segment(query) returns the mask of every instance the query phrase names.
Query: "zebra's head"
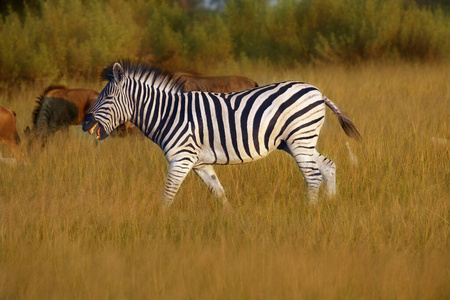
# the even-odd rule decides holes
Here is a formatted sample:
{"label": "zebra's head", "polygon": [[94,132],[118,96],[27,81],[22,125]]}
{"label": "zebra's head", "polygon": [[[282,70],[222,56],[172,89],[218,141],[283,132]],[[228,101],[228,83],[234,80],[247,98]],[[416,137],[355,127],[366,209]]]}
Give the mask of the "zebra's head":
{"label": "zebra's head", "polygon": [[112,131],[120,125],[128,121],[132,118],[132,113],[134,109],[134,103],[130,98],[128,93],[125,92],[127,84],[127,78],[121,63],[115,63],[112,68],[112,75],[111,72],[111,68],[105,68],[103,75],[109,82],[101,92],[96,101],[86,115],[83,121],[82,128],[85,131],[89,131],[90,134],[96,133],[97,139],[102,140],[109,136]]}

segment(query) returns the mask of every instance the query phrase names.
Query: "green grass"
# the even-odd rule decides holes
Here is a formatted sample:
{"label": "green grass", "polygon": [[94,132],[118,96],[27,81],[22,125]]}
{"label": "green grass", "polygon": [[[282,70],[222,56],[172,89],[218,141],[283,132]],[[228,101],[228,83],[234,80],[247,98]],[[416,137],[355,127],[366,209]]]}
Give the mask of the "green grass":
{"label": "green grass", "polygon": [[[78,127],[72,127],[68,135],[59,133],[52,138],[46,148],[30,151],[25,165],[0,166],[0,299],[20,298],[91,299],[356,299],[446,299],[450,297],[449,204],[449,145],[433,143],[431,137],[450,139],[448,117],[450,68],[446,65],[414,64],[366,64],[355,67],[329,66],[276,71],[260,65],[246,74],[262,84],[295,78],[316,85],[351,117],[363,136],[361,144],[346,137],[334,116],[329,113],[319,141],[319,151],[337,163],[338,196],[330,201],[322,191],[319,205],[313,208],[305,204],[306,190],[303,179],[293,160],[282,152],[273,153],[267,158],[247,165],[216,167],[217,173],[235,211],[234,215],[223,213],[203,184],[194,174],[188,176],[177,195],[171,213],[162,214],[159,204],[168,167],[160,150],[149,140],[136,136],[123,139],[112,137],[98,144]],[[29,123],[34,100],[43,87],[24,87],[0,94],[1,104],[17,111],[19,132]],[[345,144],[348,140],[359,161],[359,167],[351,166]],[[70,87],[102,88],[96,82],[68,81]],[[238,64],[216,72],[243,73]],[[8,156],[9,152],[4,145],[0,145],[2,156]]]}

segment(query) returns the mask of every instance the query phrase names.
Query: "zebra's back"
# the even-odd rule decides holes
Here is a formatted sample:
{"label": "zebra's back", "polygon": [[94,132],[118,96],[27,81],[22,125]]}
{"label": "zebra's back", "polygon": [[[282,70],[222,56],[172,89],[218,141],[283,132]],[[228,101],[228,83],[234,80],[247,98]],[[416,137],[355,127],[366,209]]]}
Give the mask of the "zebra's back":
{"label": "zebra's back", "polygon": [[[313,86],[299,82],[281,82],[241,92],[226,94],[214,94],[198,92],[187,94],[191,98],[192,108],[192,122],[194,130],[194,134],[197,138],[201,153],[199,155],[203,163],[214,164],[233,164],[249,162],[264,157],[279,146],[282,141],[303,137],[305,132],[318,129],[323,122],[325,107],[322,94]],[[298,123],[305,124],[299,127]],[[310,142],[305,138],[305,143]]]}

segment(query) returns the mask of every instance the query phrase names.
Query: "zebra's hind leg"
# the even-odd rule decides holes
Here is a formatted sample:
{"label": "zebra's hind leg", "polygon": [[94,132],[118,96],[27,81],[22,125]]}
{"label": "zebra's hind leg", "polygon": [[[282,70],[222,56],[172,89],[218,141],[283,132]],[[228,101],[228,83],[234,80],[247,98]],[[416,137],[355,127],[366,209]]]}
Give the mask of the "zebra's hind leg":
{"label": "zebra's hind leg", "polygon": [[187,175],[194,165],[194,161],[188,158],[182,158],[178,160],[171,160],[170,165],[169,172],[167,177],[162,200],[162,205],[164,209],[168,209],[172,204],[175,196],[181,184]]}
{"label": "zebra's hind leg", "polygon": [[204,165],[193,168],[194,170],[199,177],[200,177],[207,186],[209,190],[213,195],[223,206],[224,210],[231,210],[231,207],[226,197],[225,192],[213,168],[213,166],[209,165]]}
{"label": "zebra's hind leg", "polygon": [[301,172],[305,180],[308,191],[308,202],[311,204],[316,204],[318,201],[319,188],[323,180],[323,177],[319,167],[316,161],[315,154],[315,149],[310,146],[306,146],[301,144],[294,143],[287,146],[288,152],[293,156],[296,161]]}
{"label": "zebra's hind leg", "polygon": [[314,154],[313,154],[319,169],[321,173],[327,190],[327,194],[330,196],[335,196],[336,194],[336,166],[334,162],[319,153],[314,149]]}

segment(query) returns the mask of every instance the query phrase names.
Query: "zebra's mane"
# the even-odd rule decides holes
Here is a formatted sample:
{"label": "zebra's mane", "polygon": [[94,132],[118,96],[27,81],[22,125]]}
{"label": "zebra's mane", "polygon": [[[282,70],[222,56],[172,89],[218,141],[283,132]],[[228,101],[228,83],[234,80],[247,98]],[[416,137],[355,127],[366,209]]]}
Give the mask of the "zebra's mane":
{"label": "zebra's mane", "polygon": [[[177,78],[175,78],[173,73],[167,71],[163,71],[159,69],[142,62],[132,62],[129,60],[121,60],[119,62],[123,69],[125,77],[132,78],[139,81],[148,83],[152,86],[160,90],[168,91],[177,93],[179,92],[183,92],[184,88],[184,82]],[[113,68],[114,63],[104,68],[104,69],[101,75],[101,79],[111,82],[114,81]]]}

